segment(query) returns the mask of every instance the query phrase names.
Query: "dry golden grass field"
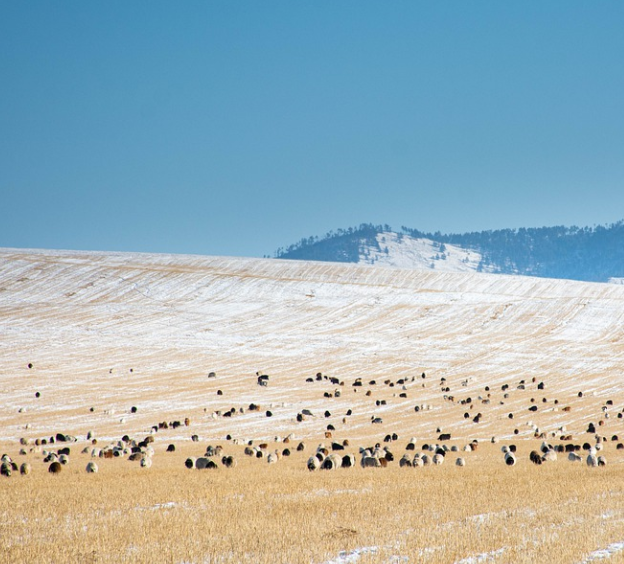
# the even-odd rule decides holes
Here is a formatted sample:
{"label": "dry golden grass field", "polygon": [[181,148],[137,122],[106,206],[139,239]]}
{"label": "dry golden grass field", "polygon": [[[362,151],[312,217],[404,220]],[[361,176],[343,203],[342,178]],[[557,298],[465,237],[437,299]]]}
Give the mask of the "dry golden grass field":
{"label": "dry golden grass field", "polygon": [[[10,477],[0,476],[0,562],[289,563],[320,564],[426,562],[624,562],[624,448],[624,340],[624,286],[467,273],[446,273],[319,263],[161,255],[5,250],[0,250],[0,449],[17,467]],[[322,443],[331,454],[353,454],[356,467],[308,471],[308,461]],[[400,467],[402,455],[434,455],[425,446],[446,447],[443,465]],[[215,469],[188,469],[185,462],[216,446]],[[361,468],[361,450],[379,445],[385,467]],[[50,454],[67,447],[71,451],[59,474],[49,474]],[[529,453],[546,451],[550,445],[557,459],[534,465]],[[589,447],[606,460],[605,466],[588,467]],[[516,465],[506,465],[502,447],[516,447]],[[582,461],[570,462],[565,446],[577,445]],[[149,465],[129,460],[132,447]],[[97,462],[99,473],[86,473],[88,462]],[[223,457],[232,455],[237,466],[227,469]],[[257,374],[269,375],[266,387],[257,384]],[[24,462],[32,468],[27,476],[18,471]]]}

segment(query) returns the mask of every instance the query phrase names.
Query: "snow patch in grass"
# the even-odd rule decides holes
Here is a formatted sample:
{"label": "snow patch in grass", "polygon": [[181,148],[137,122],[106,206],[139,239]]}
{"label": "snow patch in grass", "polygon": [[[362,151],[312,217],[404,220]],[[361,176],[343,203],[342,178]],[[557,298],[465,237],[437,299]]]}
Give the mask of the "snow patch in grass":
{"label": "snow patch in grass", "polygon": [[583,564],[597,560],[601,560],[609,558],[616,554],[624,551],[624,541],[609,544],[606,548],[597,550],[589,554],[580,564]]}
{"label": "snow patch in grass", "polygon": [[467,557],[455,562],[455,564],[475,564],[483,562],[490,562],[495,561],[495,559],[506,551],[506,547],[502,547],[502,548],[492,551],[472,556]]}

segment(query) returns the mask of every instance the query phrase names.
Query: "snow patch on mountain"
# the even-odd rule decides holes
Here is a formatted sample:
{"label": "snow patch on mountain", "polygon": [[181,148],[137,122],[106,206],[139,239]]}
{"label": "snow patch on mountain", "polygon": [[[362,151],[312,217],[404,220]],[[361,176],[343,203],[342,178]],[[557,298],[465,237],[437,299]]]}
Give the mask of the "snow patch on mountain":
{"label": "snow patch on mountain", "polygon": [[392,232],[381,232],[376,238],[379,249],[372,246],[365,246],[360,249],[359,263],[381,266],[415,269],[429,269],[444,272],[473,272],[478,271],[491,272],[490,268],[485,268],[481,265],[482,255],[477,251],[439,242],[424,238],[415,238],[405,235]]}

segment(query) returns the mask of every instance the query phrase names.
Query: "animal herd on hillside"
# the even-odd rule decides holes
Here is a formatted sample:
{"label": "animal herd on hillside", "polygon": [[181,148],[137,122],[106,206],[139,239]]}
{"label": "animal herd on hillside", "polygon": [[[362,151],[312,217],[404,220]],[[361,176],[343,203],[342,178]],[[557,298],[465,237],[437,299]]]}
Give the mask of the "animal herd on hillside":
{"label": "animal herd on hillside", "polygon": [[[272,465],[293,454],[313,450],[304,463],[310,472],[352,468],[358,465],[363,468],[385,468],[397,461],[400,468],[416,468],[442,465],[449,457],[458,468],[469,464],[471,454],[479,449],[479,440],[454,440],[450,433],[436,429],[436,435],[420,442],[413,436],[406,441],[396,433],[387,433],[376,443],[353,447],[349,439],[335,439],[336,427],[331,423],[326,426],[321,443],[310,447],[310,441],[296,440],[294,431],[283,437],[275,436],[272,442],[241,439],[228,434],[222,443],[198,449],[198,455],[185,458],[184,466],[190,470],[231,469],[238,465],[233,446],[244,456]],[[70,462],[74,443],[87,442],[79,451],[91,458],[84,469],[88,473],[97,473],[101,464],[107,464],[109,460],[122,459],[138,464],[141,468],[150,469],[156,456],[157,438],[169,429],[189,429],[189,438],[194,443],[200,443],[199,436],[190,432],[192,425],[190,416],[179,420],[158,422],[141,438],[124,435],[103,445],[92,430],[83,439],[60,431],[47,437],[21,438],[19,456],[36,455],[50,474],[59,474]],[[577,440],[561,425],[557,431],[546,433],[533,424],[533,438],[541,440],[539,449],[531,451],[528,460],[535,465],[551,464],[564,457],[572,463],[584,463],[589,467],[606,466],[605,446],[610,442],[616,444],[616,450],[624,450],[624,445],[616,434],[609,436],[603,432],[612,414],[618,420],[624,419],[624,409],[615,409],[613,399],[608,399],[601,406],[597,423],[590,422],[585,430],[586,440]],[[438,383],[445,404],[467,407],[462,417],[478,424],[494,401],[494,392],[488,385],[477,398],[451,393],[451,388],[444,377]],[[0,457],[0,475],[10,477],[13,473],[28,476],[35,470],[33,458],[20,464],[6,453]],[[319,373],[306,379],[306,384],[327,383],[334,387],[331,392],[323,391],[323,398],[340,397],[346,386],[345,381]],[[419,377],[384,381],[383,385],[400,389],[399,396],[406,399],[408,386],[428,377],[424,373]],[[517,444],[504,444],[501,448],[501,465],[512,467],[518,463]],[[214,417],[231,417],[249,412],[261,412],[260,403],[251,403],[248,407],[215,412]],[[516,390],[543,392],[546,386],[534,378],[529,381],[521,380],[514,385]],[[365,397],[370,397],[377,382],[371,379],[366,385],[360,377],[350,383],[354,391],[366,387]],[[302,409],[292,418],[295,425],[315,416],[311,409]],[[560,406],[557,399],[549,400],[544,396],[542,403],[551,403],[554,409],[569,414],[570,406]],[[159,449],[159,456],[169,456],[176,451],[176,445],[164,439],[168,446]],[[502,398],[498,403],[502,406],[512,391],[510,384],[503,384],[499,392]],[[269,386],[269,375],[257,373],[257,385],[263,388]],[[531,397],[527,410],[537,412],[539,402]],[[427,412],[431,406],[426,404],[414,405],[414,412]],[[381,417],[370,414],[371,425],[382,423]],[[344,423],[354,412],[349,408],[341,418]],[[510,423],[514,421],[514,413],[509,412],[508,419]],[[329,418],[333,415],[327,409],[322,417]],[[271,410],[265,410],[265,417],[272,417]],[[491,437],[490,442],[499,443],[498,437]],[[402,446],[403,451],[400,455],[393,453]],[[483,411],[474,414],[474,405]],[[466,387],[469,380],[463,380],[461,386]],[[583,391],[578,391],[578,398],[583,398]],[[134,413],[138,410],[134,405],[130,411]],[[383,400],[374,400],[377,407]],[[212,371],[207,377],[216,378]],[[515,427],[513,432],[516,436],[519,432]]]}

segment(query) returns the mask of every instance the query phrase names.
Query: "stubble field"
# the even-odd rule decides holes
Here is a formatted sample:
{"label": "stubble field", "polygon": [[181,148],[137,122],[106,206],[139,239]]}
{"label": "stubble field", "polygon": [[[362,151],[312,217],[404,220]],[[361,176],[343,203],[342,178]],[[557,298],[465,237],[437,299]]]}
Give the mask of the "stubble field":
{"label": "stubble field", "polygon": [[[624,441],[624,400],[623,361],[624,287],[473,274],[436,273],[334,265],[237,259],[4,250],[0,258],[0,393],[0,452],[33,468],[28,476],[0,477],[0,562],[256,562],[260,563],[505,562],[579,562],[624,560],[624,452],[617,445]],[[593,469],[558,452],[557,460],[534,466],[528,456],[545,444],[599,446],[608,464]],[[320,444],[343,443],[356,460],[356,467],[309,472],[306,462]],[[136,443],[153,436],[150,469],[124,457],[92,458],[92,450],[112,448],[125,436]],[[443,465],[412,468],[399,466],[399,459],[435,444],[448,446]],[[395,455],[385,468],[360,468],[360,450],[378,444]],[[187,469],[186,458],[203,456],[208,446],[221,446],[216,469]],[[46,454],[70,446],[69,461],[58,475],[49,474]],[[507,467],[500,447],[516,445],[516,465]],[[74,436],[77,442],[49,442],[60,433]],[[263,443],[262,458],[243,453]],[[258,386],[256,372],[269,375],[268,386]],[[233,455],[237,467],[225,468],[222,456]],[[84,472],[89,461],[99,464],[97,475]],[[159,428],[159,423],[181,421],[180,427]],[[272,465],[266,459],[276,452],[282,456]],[[476,441],[479,448],[467,453],[465,446]],[[454,465],[457,457],[465,458],[465,467]]]}

